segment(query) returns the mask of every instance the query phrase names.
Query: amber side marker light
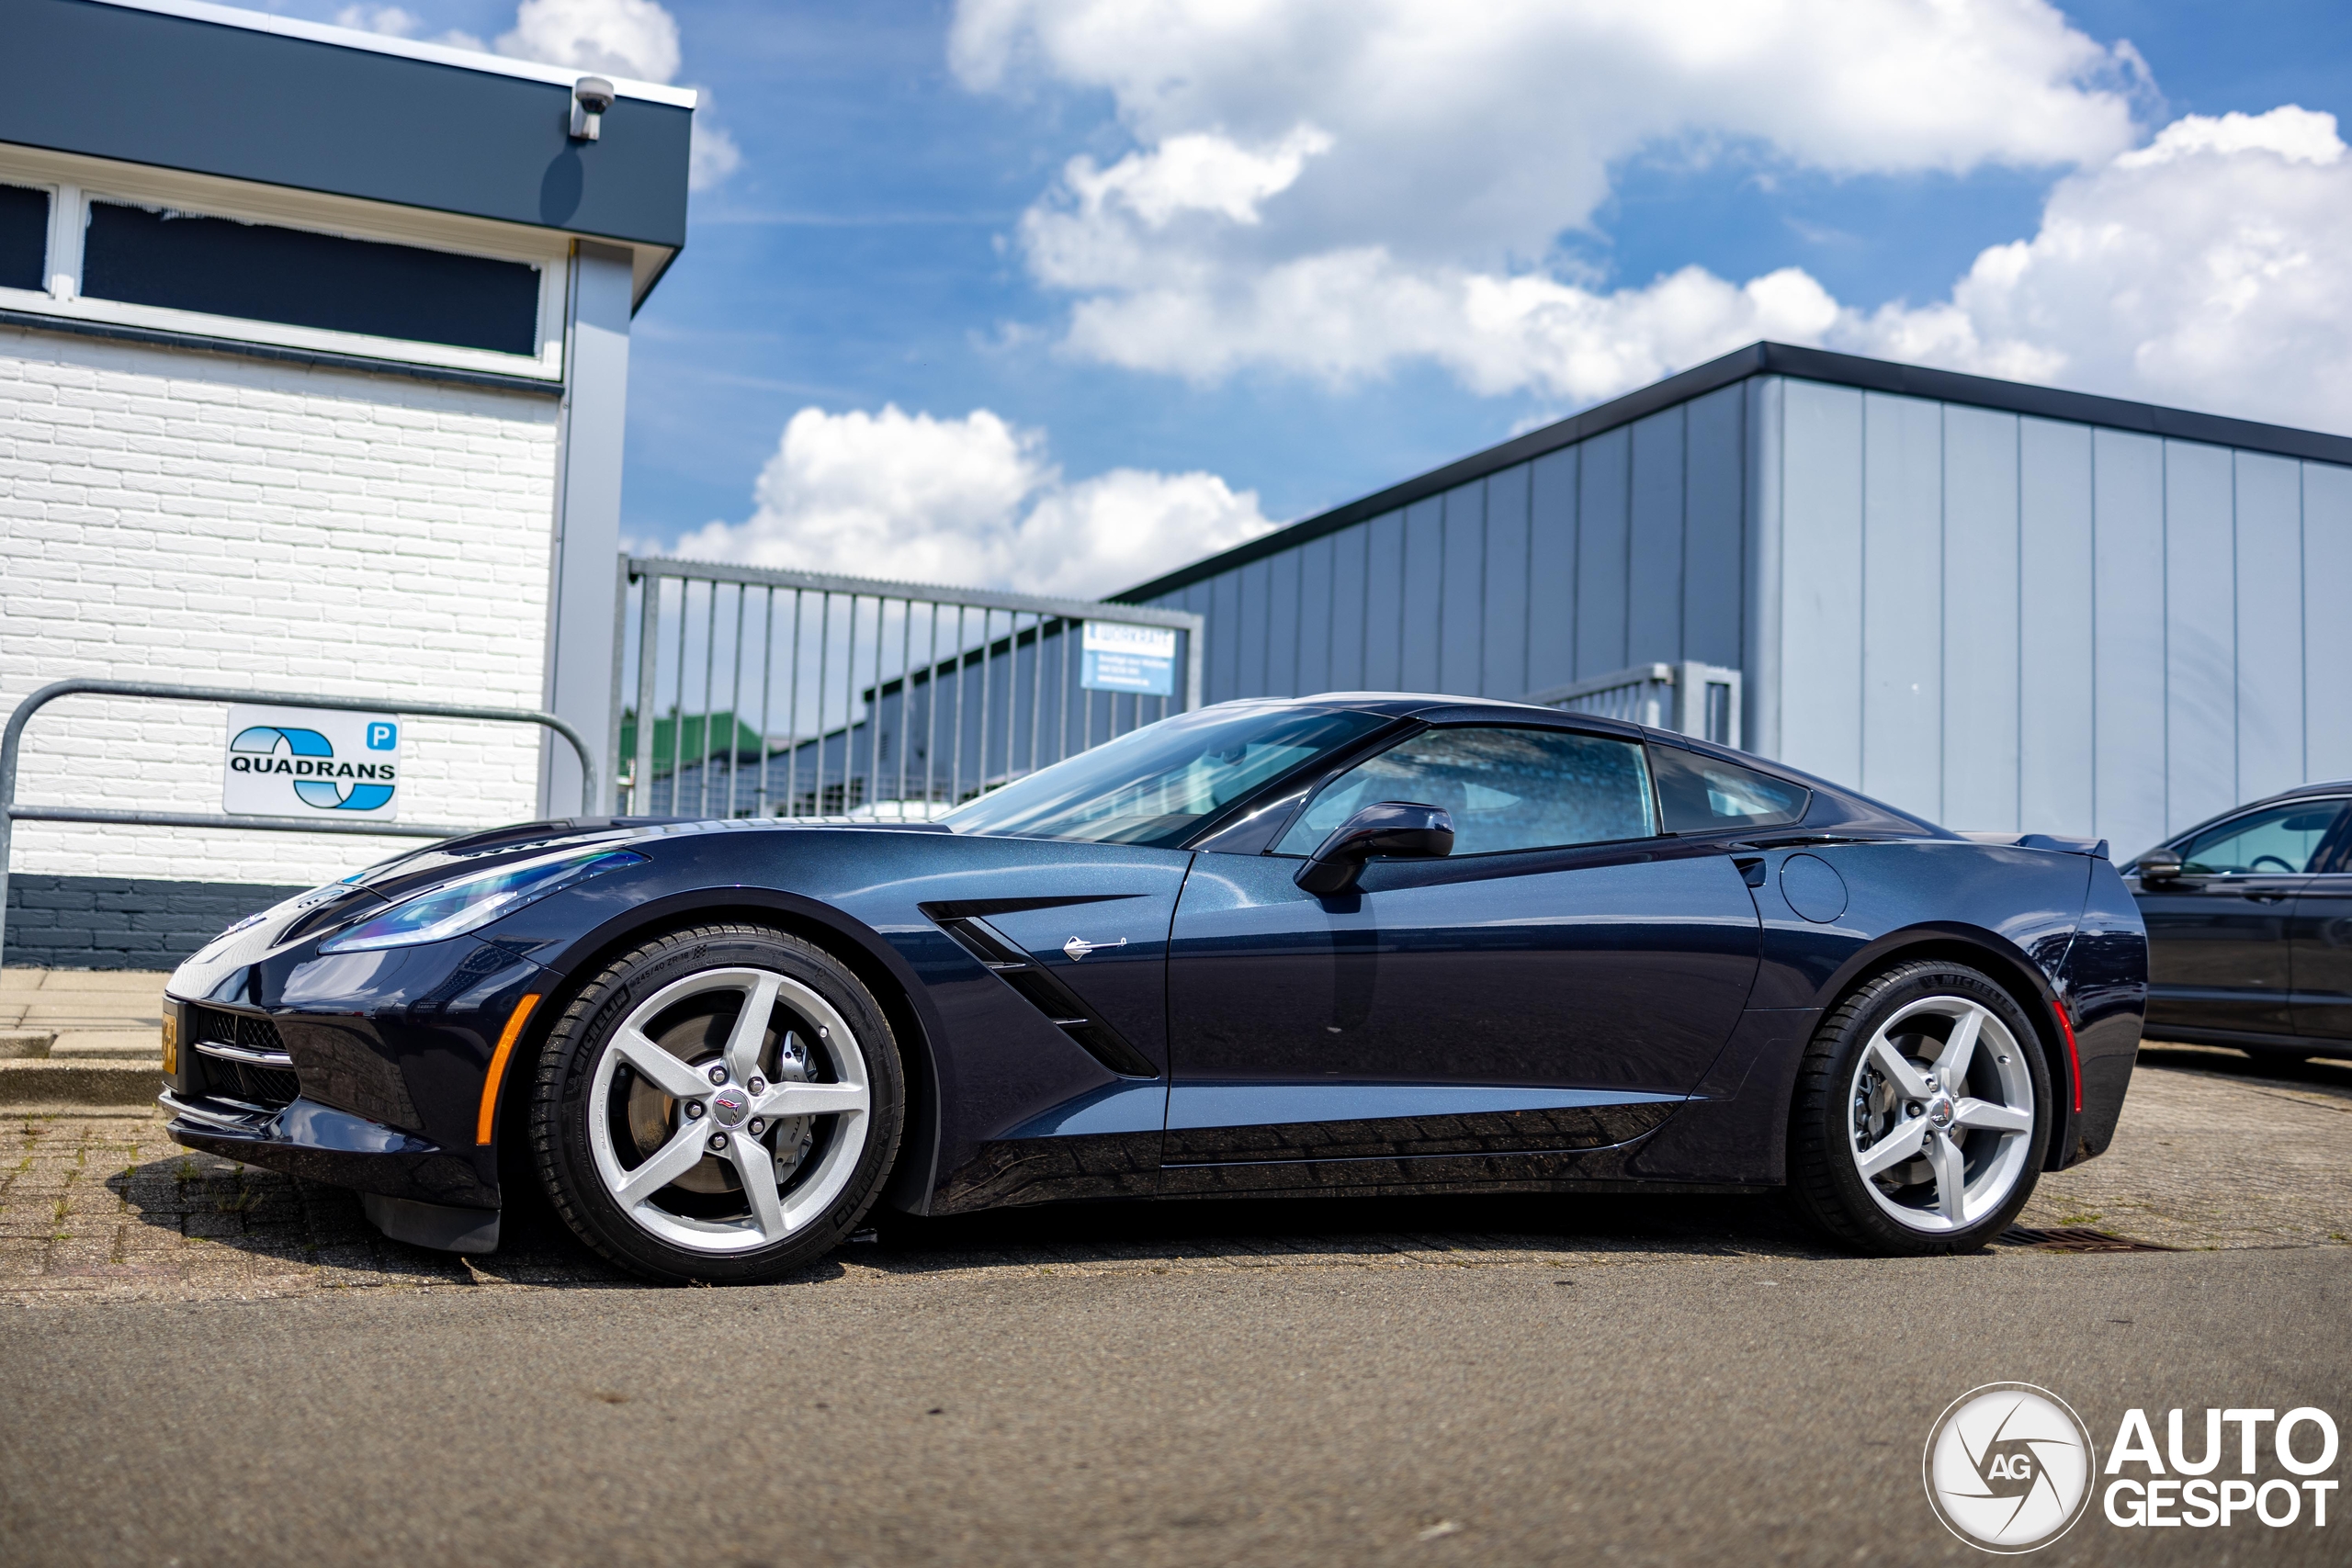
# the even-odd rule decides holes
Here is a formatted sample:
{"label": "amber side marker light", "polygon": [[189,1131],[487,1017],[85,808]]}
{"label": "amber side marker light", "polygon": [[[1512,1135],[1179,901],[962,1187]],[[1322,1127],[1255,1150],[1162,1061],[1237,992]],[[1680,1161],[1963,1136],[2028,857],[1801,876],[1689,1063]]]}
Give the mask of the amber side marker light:
{"label": "amber side marker light", "polygon": [[175,1076],[177,1069],[177,1017],[175,1009],[166,1006],[161,1023],[161,1053],[164,1074]]}
{"label": "amber side marker light", "polygon": [[492,1132],[499,1089],[513,1050],[529,1016],[541,998],[537,993],[522,997],[510,1015],[496,1046],[486,1074],[479,1111],[477,1129],[477,1145],[489,1145],[492,1141]]}

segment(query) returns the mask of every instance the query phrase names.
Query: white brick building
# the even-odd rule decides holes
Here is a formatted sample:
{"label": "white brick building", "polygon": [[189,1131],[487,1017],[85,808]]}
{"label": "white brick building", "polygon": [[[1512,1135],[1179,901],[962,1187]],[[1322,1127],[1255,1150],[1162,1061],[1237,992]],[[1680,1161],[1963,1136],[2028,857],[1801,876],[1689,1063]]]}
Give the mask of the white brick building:
{"label": "white brick building", "polygon": [[[690,94],[622,83],[593,141],[574,137],[574,73],[173,0],[0,0],[0,32],[56,91],[0,95],[0,713],[50,681],[86,676],[415,701],[555,709],[608,756],[621,422],[629,315],[682,243]],[[324,880],[404,847],[397,839],[26,821],[15,824],[6,939],[10,963],[161,964],[271,887]],[[222,809],[220,706],[70,696],[43,710],[27,733],[18,802],[213,813]],[[528,728],[415,718],[405,725],[401,815],[411,820],[487,824],[579,809],[577,772]],[[184,112],[189,74],[210,79],[204,115]]]}

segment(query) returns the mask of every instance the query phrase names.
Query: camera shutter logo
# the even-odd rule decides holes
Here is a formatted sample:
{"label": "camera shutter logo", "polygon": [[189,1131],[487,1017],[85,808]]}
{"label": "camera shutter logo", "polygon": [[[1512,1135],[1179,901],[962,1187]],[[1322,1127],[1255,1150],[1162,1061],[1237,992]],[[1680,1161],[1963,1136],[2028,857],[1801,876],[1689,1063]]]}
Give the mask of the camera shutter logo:
{"label": "camera shutter logo", "polygon": [[2075,1412],[2054,1394],[2029,1383],[1996,1383],[1970,1391],[1946,1409],[1930,1431],[1923,1458],[1923,1475],[1928,1498],[1939,1520],[1963,1541],[1991,1553],[2012,1554],[2032,1551],[2061,1538],[2079,1520],[2090,1503],[2097,1455],[2087,1429]]}

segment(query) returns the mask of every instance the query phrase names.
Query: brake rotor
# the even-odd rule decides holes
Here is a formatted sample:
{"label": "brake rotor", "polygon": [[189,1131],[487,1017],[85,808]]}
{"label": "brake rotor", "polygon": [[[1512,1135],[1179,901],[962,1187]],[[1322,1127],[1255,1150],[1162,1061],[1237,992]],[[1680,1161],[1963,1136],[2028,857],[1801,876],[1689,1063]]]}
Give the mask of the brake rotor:
{"label": "brake rotor", "polygon": [[[673,1137],[680,1123],[679,1102],[638,1074],[631,1073],[626,1102],[627,1125],[639,1163],[649,1157]],[[735,1018],[724,1012],[684,1017],[652,1037],[655,1044],[700,1071],[721,1060]],[[813,1145],[812,1117],[778,1118],[759,1139],[775,1153],[776,1178],[781,1184],[804,1162]],[[763,1074],[776,1083],[808,1080],[808,1050],[791,1029],[779,1034],[771,1023],[759,1054]],[[741,1192],[741,1183],[730,1160],[708,1154],[672,1183],[684,1190],[707,1194]]]}
{"label": "brake rotor", "polygon": [[[1864,1146],[1874,1145],[1904,1119],[1905,1106],[1894,1085],[1875,1067],[1864,1068],[1863,1092],[1856,1097],[1853,1108],[1854,1129],[1868,1141]],[[1878,1179],[1894,1190],[1933,1182],[1933,1168],[1924,1154],[1882,1173]],[[1924,1071],[1933,1069],[1929,1055],[1939,1043],[1931,1036],[1912,1035],[1890,1041],[1915,1067]]]}

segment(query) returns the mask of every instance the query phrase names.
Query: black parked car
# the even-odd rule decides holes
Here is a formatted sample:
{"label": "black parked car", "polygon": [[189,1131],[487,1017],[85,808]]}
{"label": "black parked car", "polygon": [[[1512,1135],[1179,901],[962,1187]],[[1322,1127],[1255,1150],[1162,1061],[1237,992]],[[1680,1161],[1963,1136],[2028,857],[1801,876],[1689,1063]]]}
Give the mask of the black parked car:
{"label": "black parked car", "polygon": [[2025,835],[1971,840],[1764,760],[1592,716],[1438,696],[1337,694],[1223,705],[1167,719],[979,796],[938,823],[820,826],[770,821],[541,823],[435,845],[255,915],[183,964],[167,987],[170,1136],[183,1144],[360,1190],[369,1217],[393,1236],[467,1251],[495,1246],[508,1181],[539,1182],[581,1236],[620,1264],[665,1280],[766,1279],[824,1252],[878,1202],[926,1215],[1058,1200],[1279,1193],[1789,1190],[1807,1216],[1860,1250],[1912,1255],[1973,1248],[2010,1223],[2040,1174],[2099,1154],[2115,1130],[2139,1038],[2146,961],[2140,918],[2102,843]]}
{"label": "black parked car", "polygon": [[2142,855],[2125,872],[2148,929],[2151,986],[2145,1029],[2149,1036],[2298,1056],[2352,1055],[2352,780],[2305,785],[2213,818]]}

